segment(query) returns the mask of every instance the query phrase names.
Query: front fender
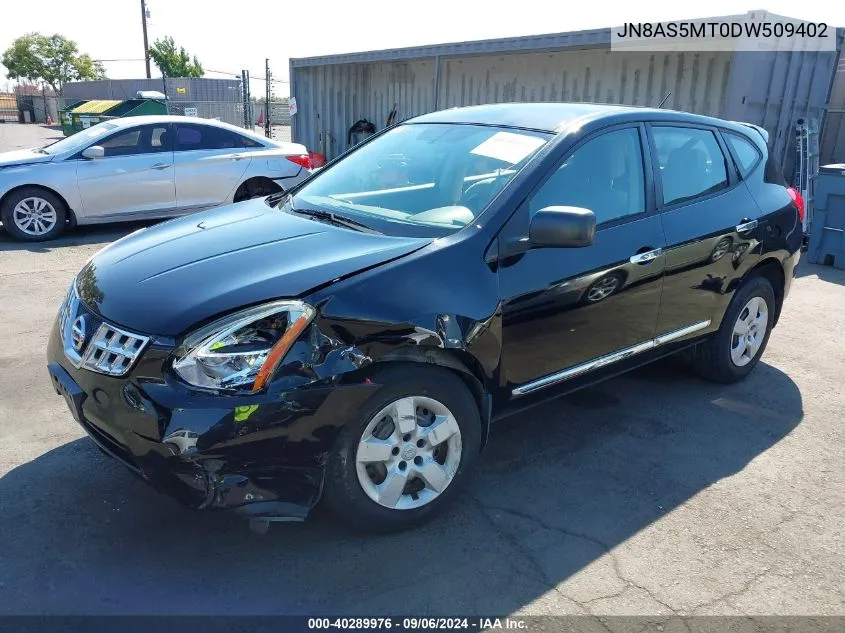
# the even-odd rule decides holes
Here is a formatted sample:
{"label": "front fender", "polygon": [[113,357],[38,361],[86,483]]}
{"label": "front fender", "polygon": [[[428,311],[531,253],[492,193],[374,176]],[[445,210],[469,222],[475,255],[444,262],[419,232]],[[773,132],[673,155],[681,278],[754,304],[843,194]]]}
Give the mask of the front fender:
{"label": "front fender", "polygon": [[315,322],[320,331],[340,348],[354,349],[363,362],[376,362],[403,358],[437,363],[447,357],[461,363],[478,379],[485,391],[493,393],[499,388],[499,365],[501,357],[501,314],[497,274],[482,261],[484,236],[476,233],[467,238],[438,240],[412,254],[325,287],[305,299],[317,307],[319,315]]}
{"label": "front fender", "polygon": [[22,165],[11,167],[0,167],[0,203],[12,190],[26,186],[43,187],[49,189],[64,200],[70,210],[76,215],[80,215],[83,208],[78,188],[76,175],[77,169],[76,161],[59,161]]}

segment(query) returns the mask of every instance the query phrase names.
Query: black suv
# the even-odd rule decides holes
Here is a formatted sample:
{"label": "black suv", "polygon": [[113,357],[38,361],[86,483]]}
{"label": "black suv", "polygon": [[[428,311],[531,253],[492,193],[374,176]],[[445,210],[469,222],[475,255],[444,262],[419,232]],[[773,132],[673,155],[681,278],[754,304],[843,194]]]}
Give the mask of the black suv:
{"label": "black suv", "polygon": [[363,530],[384,531],[411,527],[431,517],[455,496],[485,445],[492,419],[684,349],[704,377],[726,383],[742,380],[758,363],[790,287],[801,246],[803,203],[770,162],[764,129],[671,111],[584,104],[506,104],[454,109],[417,117],[375,135],[288,192],[174,220],[119,239],[91,259],[70,287],[48,344],[49,373],[76,418],[98,446],[157,487],[196,508],[234,508],[263,530],[271,520],[303,519],[321,496],[339,516]]}

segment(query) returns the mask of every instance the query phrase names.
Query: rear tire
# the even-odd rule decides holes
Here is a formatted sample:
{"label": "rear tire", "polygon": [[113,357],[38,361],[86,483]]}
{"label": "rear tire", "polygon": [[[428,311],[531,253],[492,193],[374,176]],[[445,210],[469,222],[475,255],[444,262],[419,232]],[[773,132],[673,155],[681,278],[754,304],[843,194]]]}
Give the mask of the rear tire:
{"label": "rear tire", "polygon": [[349,424],[341,431],[330,454],[326,468],[323,498],[328,508],[343,521],[357,530],[374,533],[394,532],[416,527],[431,519],[454,499],[477,462],[481,440],[481,421],[475,399],[460,378],[447,369],[408,363],[384,366],[373,373],[372,382],[382,385],[363,406],[355,422]]}
{"label": "rear tire", "polygon": [[766,347],[773,326],[776,307],[775,293],[770,282],[762,276],[756,276],[747,280],[736,292],[724,316],[719,330],[697,347],[694,365],[700,375],[711,381],[727,384],[741,381],[752,371],[759,361]]}
{"label": "rear tire", "polygon": [[37,187],[22,187],[9,194],[3,202],[0,212],[4,228],[17,241],[36,242],[50,240],[56,238],[64,231],[68,214],[66,205],[58,196],[47,190]]}

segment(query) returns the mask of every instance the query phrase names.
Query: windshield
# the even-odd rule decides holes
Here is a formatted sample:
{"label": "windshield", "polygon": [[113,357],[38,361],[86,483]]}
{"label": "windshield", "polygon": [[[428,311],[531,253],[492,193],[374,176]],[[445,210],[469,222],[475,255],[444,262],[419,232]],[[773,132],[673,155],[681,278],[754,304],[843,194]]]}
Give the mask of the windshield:
{"label": "windshield", "polygon": [[42,149],[49,154],[59,154],[81,150],[89,145],[97,139],[102,137],[119,126],[110,123],[103,122],[81,131],[73,135],[46,146]]}
{"label": "windshield", "polygon": [[490,126],[454,124],[408,124],[399,126],[364,145],[329,169],[320,173],[288,202],[286,210],[319,210],[354,219],[382,232],[412,236],[441,236],[455,231],[472,222],[530,158],[551,138],[551,134]]}

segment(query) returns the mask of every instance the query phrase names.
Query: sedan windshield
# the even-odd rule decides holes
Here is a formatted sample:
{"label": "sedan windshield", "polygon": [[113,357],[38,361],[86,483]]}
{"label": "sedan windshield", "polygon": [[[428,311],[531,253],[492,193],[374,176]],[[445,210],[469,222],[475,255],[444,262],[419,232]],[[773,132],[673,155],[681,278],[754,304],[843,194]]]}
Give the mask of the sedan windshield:
{"label": "sedan windshield", "polygon": [[457,230],[473,221],[533,155],[552,137],[548,134],[518,129],[459,124],[406,124],[397,127],[364,145],[329,169],[320,173],[287,203],[286,211],[328,211],[335,217],[350,218],[383,232],[413,236],[442,236]]}
{"label": "sedan windshield", "polygon": [[118,127],[111,123],[103,122],[46,146],[43,149],[46,153],[55,155],[81,150]]}

